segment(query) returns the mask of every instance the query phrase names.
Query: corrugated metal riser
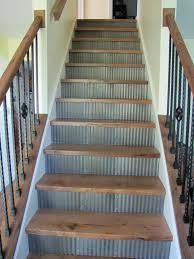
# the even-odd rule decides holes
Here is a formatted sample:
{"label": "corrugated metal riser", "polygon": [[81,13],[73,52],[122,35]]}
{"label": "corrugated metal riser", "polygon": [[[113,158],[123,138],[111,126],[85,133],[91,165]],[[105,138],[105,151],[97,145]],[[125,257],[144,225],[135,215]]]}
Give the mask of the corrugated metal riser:
{"label": "corrugated metal riser", "polygon": [[136,22],[120,22],[104,21],[106,22],[102,21],[84,21],[84,22],[82,21],[78,21],[77,23],[78,27],[121,27],[136,28]]}
{"label": "corrugated metal riser", "polygon": [[143,68],[122,68],[116,67],[118,68],[104,67],[66,67],[66,77],[69,79],[92,79],[111,80],[145,80],[145,69]]}
{"label": "corrugated metal riser", "polygon": [[161,214],[163,211],[164,198],[159,196],[154,196],[130,195],[100,194],[95,193],[61,192],[55,192],[39,191],[39,208],[51,208],[79,211],[103,212],[106,213],[152,213]]}
{"label": "corrugated metal riser", "polygon": [[140,43],[138,42],[118,42],[96,41],[81,41],[77,42],[73,42],[73,49],[108,49],[129,50],[140,50]]}
{"label": "corrugated metal riser", "polygon": [[110,38],[108,37],[113,38],[125,38],[134,37],[138,37],[138,32],[132,32],[120,31],[122,32],[116,31],[117,32],[111,31],[76,31],[75,33],[75,37],[99,37]]}
{"label": "corrugated metal riser", "polygon": [[29,238],[30,252],[57,254],[66,255],[99,256],[103,256],[119,258],[123,258],[130,257],[138,259],[169,259],[170,247],[171,242],[163,241],[142,241],[144,240],[130,241],[98,240],[78,238],[66,238],[56,237],[34,236],[30,235]]}
{"label": "corrugated metal riser", "polygon": [[135,85],[121,84],[89,83],[64,83],[62,84],[61,93],[62,97],[71,98],[103,98],[124,99],[145,99],[149,98],[148,87],[148,85]]}
{"label": "corrugated metal riser", "polygon": [[56,173],[79,174],[83,174],[106,175],[112,175],[145,176],[158,176],[158,165],[159,159],[151,158],[132,158],[110,157],[83,156],[74,156],[52,155],[46,155],[46,171],[49,173]]}
{"label": "corrugated metal riser", "polygon": [[58,144],[85,144],[118,145],[122,145],[143,146],[154,146],[154,129],[140,128],[118,128],[84,127],[62,126],[52,126],[52,139],[53,143]]}
{"label": "corrugated metal riser", "polygon": [[151,121],[152,119],[152,105],[148,105],[132,104],[131,105],[125,104],[113,104],[91,103],[69,103],[57,102],[56,107],[57,114],[57,118],[76,119],[105,119],[132,120],[136,120]]}
{"label": "corrugated metal riser", "polygon": [[111,53],[90,53],[84,52],[86,53],[70,53],[70,62],[74,63],[116,63],[135,64],[142,64],[143,62],[142,54],[123,54],[119,53],[115,54]]}

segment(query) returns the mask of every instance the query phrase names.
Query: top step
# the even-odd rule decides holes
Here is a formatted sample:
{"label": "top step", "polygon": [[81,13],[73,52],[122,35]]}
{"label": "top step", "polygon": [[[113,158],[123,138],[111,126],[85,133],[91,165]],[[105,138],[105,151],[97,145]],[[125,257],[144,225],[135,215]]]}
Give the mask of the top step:
{"label": "top step", "polygon": [[130,19],[78,19],[77,22],[78,26],[81,27],[87,27],[94,26],[92,27],[101,26],[106,26],[121,27],[125,27],[136,28],[136,20]]}

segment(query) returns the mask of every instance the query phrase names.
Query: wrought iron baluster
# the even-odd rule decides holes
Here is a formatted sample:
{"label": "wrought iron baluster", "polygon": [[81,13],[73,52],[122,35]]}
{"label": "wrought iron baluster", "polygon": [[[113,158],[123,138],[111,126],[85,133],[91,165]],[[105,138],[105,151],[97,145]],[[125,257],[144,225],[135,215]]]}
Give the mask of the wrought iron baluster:
{"label": "wrought iron baluster", "polygon": [[[186,78],[184,74],[183,75],[183,84],[182,101],[182,105],[183,117],[181,121],[181,128],[180,145],[178,159],[179,160],[178,165],[178,170],[177,183],[178,185],[182,185],[182,176],[183,172],[182,172],[184,168],[184,152],[185,144],[183,140],[184,140],[185,135],[185,131],[186,115],[185,104],[186,86]],[[185,201],[180,201],[181,203]]]}
{"label": "wrought iron baluster", "polygon": [[168,127],[169,127],[170,115],[170,110],[171,94],[170,96],[171,90],[171,76],[172,66],[171,68],[172,62],[172,39],[170,34],[169,39],[169,60],[168,75],[168,94],[167,99],[168,97],[167,102],[167,109],[166,122],[165,126]]}
{"label": "wrought iron baluster", "polygon": [[179,76],[178,93],[178,106],[175,111],[175,115],[177,126],[176,138],[175,153],[175,161],[173,165],[174,168],[177,169],[179,168],[179,159],[178,159],[180,148],[180,141],[179,143],[180,135],[180,125],[183,118],[183,111],[181,106],[182,88],[182,66],[180,60],[179,63]]}
{"label": "wrought iron baluster", "polygon": [[175,154],[176,149],[175,145],[176,133],[176,120],[175,116],[177,101],[177,87],[178,89],[177,85],[178,77],[177,78],[178,70],[178,54],[176,50],[175,66],[175,72],[174,89],[174,101],[173,105],[174,104],[172,116],[172,126],[171,130],[172,136],[172,145],[171,150],[170,150],[172,154]]}
{"label": "wrought iron baluster", "polygon": [[5,184],[4,169],[2,157],[2,151],[1,142],[1,138],[0,141],[0,174],[1,188],[1,192],[2,206],[3,212],[5,223],[5,235],[6,237],[10,235],[11,232],[10,229],[8,214],[7,200],[6,193]]}
{"label": "wrought iron baluster", "polygon": [[27,72],[28,80],[26,88],[27,86],[27,100],[28,106],[27,104],[28,108],[28,146],[31,150],[32,148],[32,128],[31,117],[31,113],[30,96],[30,92],[31,82],[30,65],[29,50],[27,53]]}
{"label": "wrought iron baluster", "polygon": [[168,139],[171,140],[172,140],[172,132],[173,116],[173,111],[174,95],[174,85],[175,69],[174,65],[175,63],[175,46],[173,42],[172,55],[172,69],[171,84],[170,97],[171,95],[170,102],[170,113],[169,128],[169,132]]}
{"label": "wrought iron baluster", "polygon": [[20,79],[19,70],[17,74],[17,80],[18,78],[17,82],[16,97],[17,110],[18,124],[18,134],[19,150],[19,154],[20,160],[19,158],[20,162],[19,164],[20,166],[20,175],[23,181],[25,179],[24,168],[23,153],[22,136],[22,132],[21,119],[20,100]]}
{"label": "wrought iron baluster", "polygon": [[193,184],[191,194],[191,201],[192,199],[191,204],[192,202],[191,207],[191,212],[189,224],[189,233],[187,239],[189,246],[193,246],[194,244],[194,231],[193,233],[194,229],[193,230],[194,222],[194,181]]}
{"label": "wrought iron baluster", "polygon": [[39,124],[40,124],[39,113],[39,93],[38,95],[39,88],[39,84],[38,86],[39,82],[38,73],[39,72],[38,69],[38,39],[37,34],[35,38],[36,47],[35,52],[36,50],[36,56],[35,54],[36,58],[36,123]]}
{"label": "wrought iron baluster", "polygon": [[193,153],[194,135],[194,99],[192,98],[193,99],[192,104],[192,117],[190,125],[189,124],[190,130],[189,144],[188,161],[188,165],[186,175],[187,181],[186,194],[186,198],[184,220],[185,223],[189,223],[189,206],[190,202],[189,196],[191,188],[192,175],[193,159]]}
{"label": "wrought iron baluster", "polygon": [[185,190],[186,176],[188,168],[188,162],[187,160],[189,152],[189,143],[190,127],[191,111],[190,112],[191,104],[191,91],[189,86],[187,83],[187,112],[186,125],[186,129],[185,146],[184,159],[183,164],[183,171],[182,188],[180,198],[180,200],[183,204],[185,201]]}
{"label": "wrought iron baluster", "polygon": [[35,124],[35,103],[34,92],[35,94],[34,88],[35,82],[34,77],[35,77],[34,60],[34,44],[32,41],[31,50],[31,58],[32,66],[31,70],[32,68],[31,74],[32,72],[32,77],[31,94],[31,109],[32,125],[32,135],[35,136],[37,135]]}
{"label": "wrought iron baluster", "polygon": [[9,139],[9,134],[8,127],[9,127],[7,115],[7,103],[6,96],[3,102],[3,112],[4,118],[5,136],[5,148],[7,167],[9,182],[10,199],[10,203],[11,215],[14,216],[15,216],[16,209],[15,207],[15,203],[13,187],[13,180],[11,166],[10,148]]}
{"label": "wrought iron baluster", "polygon": [[21,112],[23,124],[24,143],[24,154],[26,163],[29,163],[29,154],[28,150],[27,135],[27,122],[28,108],[26,104],[26,83],[25,66],[24,61],[22,62],[23,78],[23,85],[24,83],[23,88],[23,103],[21,107]]}
{"label": "wrought iron baluster", "polygon": [[16,191],[16,195],[19,196],[21,195],[21,191],[19,181],[18,165],[17,156],[16,141],[15,118],[14,104],[13,89],[13,82],[10,88],[10,100],[11,110],[10,114],[11,120],[11,125],[13,140],[12,138],[13,155],[14,163],[14,167],[13,171],[15,171],[15,177]]}

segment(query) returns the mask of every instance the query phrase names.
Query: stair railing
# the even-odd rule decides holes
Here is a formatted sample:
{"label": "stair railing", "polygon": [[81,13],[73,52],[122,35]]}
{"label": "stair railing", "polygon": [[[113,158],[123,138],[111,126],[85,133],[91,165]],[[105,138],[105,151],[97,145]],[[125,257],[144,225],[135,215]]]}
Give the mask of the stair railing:
{"label": "stair railing", "polygon": [[169,41],[169,61],[168,92],[166,125],[169,129],[168,139],[172,142],[171,153],[175,155],[175,158],[173,166],[177,171],[177,183],[181,188],[180,202],[185,206],[183,219],[184,223],[189,224],[189,231],[187,239],[189,246],[194,246],[194,232],[193,228],[194,218],[194,169],[193,165],[194,159],[194,151],[193,147],[194,143],[194,65],[177,25],[172,15],[166,15],[166,22],[170,32]]}
{"label": "stair railing", "polygon": [[39,72],[38,55],[38,32],[44,25],[44,11],[37,11],[35,13],[35,18],[15,54],[8,65],[0,80],[0,173],[1,203],[0,218],[1,222],[0,243],[0,258],[13,258],[13,254],[15,249],[25,206],[27,199],[27,191],[23,194],[23,187],[25,180],[29,181],[28,176],[32,168],[29,154],[33,148],[33,141],[37,134],[37,128],[40,123],[39,110],[39,95],[38,76]]}

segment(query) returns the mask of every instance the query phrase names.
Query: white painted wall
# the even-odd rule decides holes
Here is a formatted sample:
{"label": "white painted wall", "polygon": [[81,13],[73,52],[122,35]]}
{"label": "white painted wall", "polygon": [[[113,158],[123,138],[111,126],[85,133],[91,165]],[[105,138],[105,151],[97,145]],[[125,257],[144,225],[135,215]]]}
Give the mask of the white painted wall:
{"label": "white painted wall", "polygon": [[31,23],[32,21],[32,0],[19,0],[15,1],[11,0],[0,0],[0,34],[2,34],[13,37],[22,37]]}
{"label": "white painted wall", "polygon": [[91,0],[84,0],[84,18],[87,19],[107,19],[112,18],[112,0],[97,0],[99,1]]}
{"label": "white painted wall", "polygon": [[44,113],[48,113],[48,111],[53,94],[53,91],[56,85],[61,70],[63,66],[64,60],[65,55],[67,51],[67,44],[69,37],[69,35],[75,22],[77,15],[77,0],[68,0],[65,7],[59,22],[58,20],[56,23],[50,15],[50,12],[54,4],[55,0],[44,0],[40,1],[38,0],[34,0],[33,5],[34,9],[46,9],[46,28],[41,30],[40,36],[39,47],[39,58],[40,62],[39,66],[40,70],[39,84],[40,108],[40,112]]}
{"label": "white painted wall", "polygon": [[[160,50],[161,28],[161,16],[162,0],[142,0],[140,1],[139,12],[139,22],[141,31],[144,38],[144,42],[145,46],[147,59],[149,64],[150,73],[150,77],[149,79],[154,87],[153,89],[154,97],[157,101],[159,98],[159,92],[160,70]],[[153,12],[150,12],[150,8],[152,8]],[[157,102],[157,106],[158,108],[158,104]]]}
{"label": "white painted wall", "polygon": [[188,39],[194,39],[193,18],[194,10],[194,1],[192,0],[186,0],[188,1],[182,0],[177,0],[177,10],[176,21],[182,34],[183,38]]}

